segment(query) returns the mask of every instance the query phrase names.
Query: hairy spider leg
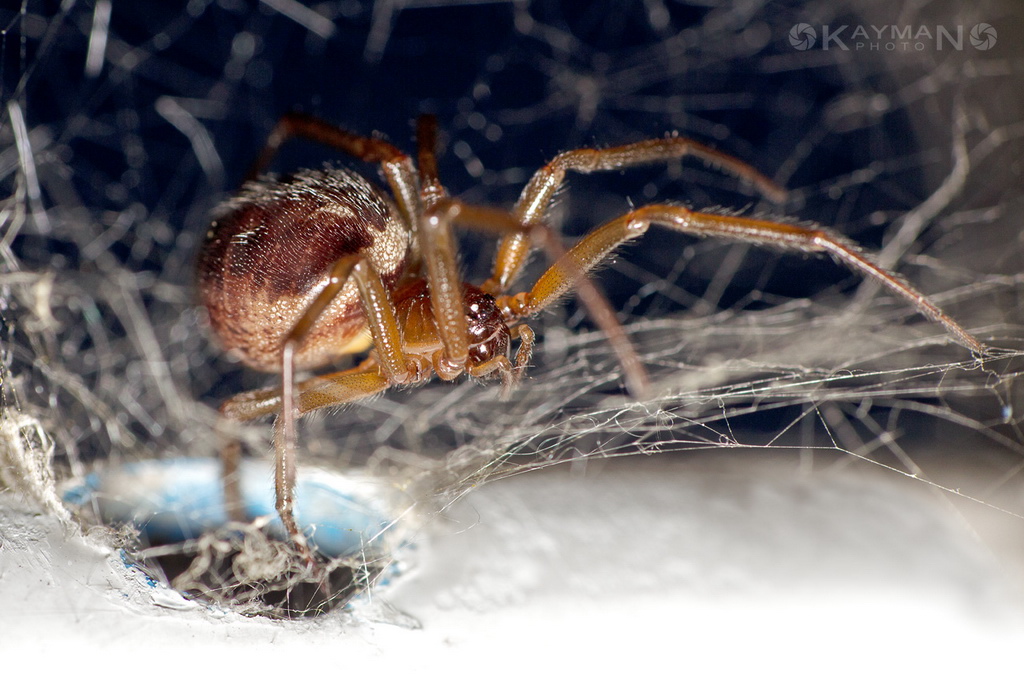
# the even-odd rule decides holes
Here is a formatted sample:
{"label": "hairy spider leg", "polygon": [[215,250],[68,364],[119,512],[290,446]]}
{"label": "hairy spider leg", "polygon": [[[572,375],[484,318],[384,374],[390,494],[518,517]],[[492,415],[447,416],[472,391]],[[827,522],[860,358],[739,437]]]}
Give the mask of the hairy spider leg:
{"label": "hairy spider leg", "polygon": [[713,237],[810,253],[825,253],[850,269],[878,282],[909,302],[924,316],[942,325],[953,340],[977,354],[984,354],[986,348],[973,336],[932,303],[920,292],[897,275],[878,266],[853,243],[824,229],[803,227],[763,220],[695,212],[676,205],[655,204],[643,207],[602,225],[585,236],[539,278],[530,291],[499,299],[499,306],[506,305],[515,313],[524,317],[533,315],[556,301],[573,286],[580,274],[588,272],[604,260],[620,245],[644,234],[652,223],[686,234],[701,237]]}
{"label": "hairy spider leg", "polygon": [[[693,156],[752,185],[764,196],[774,203],[782,203],[786,197],[786,190],[748,164],[734,157],[684,137],[668,137],[601,149],[584,148],[563,152],[537,171],[525,186],[513,211],[515,218],[524,226],[544,221],[554,196],[564,183],[566,171],[588,174],[593,172],[618,170]],[[492,294],[505,293],[525,265],[531,246],[529,239],[521,233],[508,235],[499,246],[494,275],[480,288]]]}
{"label": "hairy spider leg", "polygon": [[436,118],[432,115],[424,114],[417,119],[416,137],[417,145],[417,166],[420,178],[420,188],[421,201],[425,211],[429,210],[438,200],[447,197],[447,193],[439,178],[437,163],[437,134],[438,126]]}
{"label": "hairy spider leg", "polygon": [[440,181],[437,166],[437,121],[432,115],[424,115],[418,118],[416,132],[418,167],[421,185],[422,229],[425,238],[420,245],[430,290],[431,306],[441,340],[445,349],[441,374],[456,375],[465,367],[469,351],[467,319],[463,301],[457,256],[458,248],[449,223],[435,219],[432,210],[438,203],[446,199],[447,193]]}
{"label": "hairy spider leg", "polygon": [[[308,555],[305,540],[294,518],[296,418],[302,406],[295,400],[294,354],[316,322],[351,277],[356,283],[362,308],[374,342],[376,366],[386,382],[379,390],[395,383],[407,383],[420,373],[403,353],[401,334],[387,289],[369,260],[357,253],[340,259],[332,266],[327,285],[310,304],[285,338],[282,347],[282,372],[279,403],[280,412],[274,428],[275,452],[275,484],[276,508],[286,529],[303,552]],[[264,391],[235,396],[222,404],[221,413],[237,420],[246,420],[267,414],[269,405],[277,402]],[[224,455],[225,481],[235,473],[239,459],[234,448],[229,448]],[[225,488],[225,494],[238,494]],[[228,505],[239,501],[228,499]]]}
{"label": "hairy spider leg", "polygon": [[361,161],[380,164],[406,225],[413,229],[418,219],[418,178],[416,170],[407,154],[384,140],[353,133],[314,116],[297,112],[288,112],[281,117],[268,137],[263,149],[251,167],[246,177],[246,181],[254,180],[267,169],[285,141],[294,138],[301,138],[331,147]]}
{"label": "hairy spider leg", "polygon": [[[384,391],[392,385],[380,370],[374,358],[369,358],[356,367],[332,373],[316,376],[298,383],[297,412],[304,414],[323,408],[343,405]],[[281,410],[281,391],[277,388],[267,388],[239,393],[225,402],[225,414],[238,421],[248,421],[276,414]]]}
{"label": "hairy spider leg", "polygon": [[[264,389],[239,394],[226,401],[221,408],[221,413],[239,421],[244,421],[278,413],[274,424],[275,458],[275,508],[293,543],[308,566],[315,566],[315,560],[306,540],[294,517],[296,468],[293,449],[284,446],[287,415],[294,417],[294,411],[283,405],[282,391],[275,389]],[[370,359],[355,368],[310,379],[299,384],[298,412],[303,413],[331,405],[340,405],[366,399],[389,388],[392,384],[376,364],[376,360]],[[234,504],[241,510],[241,494],[236,482],[233,492],[228,481],[238,477],[225,475],[225,489],[226,503],[230,505],[232,501],[229,495],[237,495]],[[227,448],[233,451],[236,458],[241,455],[236,441]],[[320,589],[327,594],[326,575]]]}

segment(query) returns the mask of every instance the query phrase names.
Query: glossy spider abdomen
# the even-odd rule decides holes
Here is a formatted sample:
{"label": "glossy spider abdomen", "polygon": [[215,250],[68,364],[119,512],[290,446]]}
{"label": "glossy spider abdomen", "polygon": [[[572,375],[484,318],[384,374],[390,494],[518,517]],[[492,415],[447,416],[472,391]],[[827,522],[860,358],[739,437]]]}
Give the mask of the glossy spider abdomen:
{"label": "glossy spider abdomen", "polygon": [[[363,253],[390,290],[405,270],[410,236],[389,196],[355,173],[343,169],[307,170],[277,179],[267,178],[246,184],[242,191],[219,208],[198,259],[199,289],[213,329],[224,348],[256,370],[279,373],[283,340],[330,278],[331,267],[343,256]],[[318,319],[296,352],[295,363],[298,369],[312,369],[329,363],[351,350],[353,345],[365,346],[365,322],[355,282],[350,280]]]}

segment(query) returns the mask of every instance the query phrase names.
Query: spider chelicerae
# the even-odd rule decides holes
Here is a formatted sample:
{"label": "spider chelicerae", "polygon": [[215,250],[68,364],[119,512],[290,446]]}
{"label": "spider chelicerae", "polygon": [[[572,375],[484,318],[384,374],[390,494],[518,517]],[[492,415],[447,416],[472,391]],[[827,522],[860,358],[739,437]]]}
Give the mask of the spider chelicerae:
{"label": "spider chelicerae", "polygon": [[[645,371],[609,305],[586,276],[624,242],[640,238],[652,224],[698,237],[713,237],[826,255],[910,301],[920,313],[942,325],[955,341],[981,355],[985,346],[908,283],[872,261],[852,242],[827,230],[759,219],[698,212],[670,203],[639,207],[594,229],[566,251],[544,218],[567,173],[609,171],[692,156],[738,177],[775,202],[784,200],[785,191],[747,163],[677,135],[600,149],[576,149],[559,154],[532,176],[511,212],[473,205],[450,198],[438,177],[436,157],[437,121],[425,115],[417,123],[417,162],[385,140],[354,134],[312,116],[291,112],[280,119],[241,192],[222,206],[206,237],[198,265],[199,287],[212,327],[224,347],[254,369],[280,374],[280,387],[239,393],[222,404],[221,413],[230,419],[244,421],[275,414],[275,508],[294,543],[310,563],[314,557],[293,514],[296,467],[296,422],[298,415],[367,398],[394,386],[421,383],[435,375],[448,382],[460,376],[497,377],[508,391],[522,378],[534,347],[534,332],[524,323],[574,289],[619,356],[628,390],[639,399],[648,393]],[[391,196],[355,172],[340,169],[306,170],[282,177],[258,177],[287,138],[307,138],[335,148],[360,161],[379,164]],[[501,240],[490,278],[478,286],[460,281],[454,225],[496,234]],[[533,248],[540,246],[554,261],[529,290],[507,294]],[[233,485],[241,448],[234,441],[223,449],[226,503],[237,518],[241,493]],[[351,369],[297,380],[296,373],[320,368],[348,354],[373,347],[366,360]]]}

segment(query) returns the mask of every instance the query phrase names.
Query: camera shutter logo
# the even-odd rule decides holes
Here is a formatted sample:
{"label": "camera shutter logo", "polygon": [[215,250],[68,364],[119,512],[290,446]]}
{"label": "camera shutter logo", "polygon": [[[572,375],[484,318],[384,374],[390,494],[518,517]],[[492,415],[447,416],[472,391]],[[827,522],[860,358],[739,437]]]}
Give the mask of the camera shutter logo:
{"label": "camera shutter logo", "polygon": [[980,50],[986,50],[990,49],[995,45],[997,38],[997,31],[993,26],[987,23],[980,23],[972,28],[969,38],[973,46]]}
{"label": "camera shutter logo", "polygon": [[803,51],[812,48],[816,41],[816,31],[812,26],[806,23],[800,23],[793,26],[789,32],[789,40],[791,44],[795,49]]}

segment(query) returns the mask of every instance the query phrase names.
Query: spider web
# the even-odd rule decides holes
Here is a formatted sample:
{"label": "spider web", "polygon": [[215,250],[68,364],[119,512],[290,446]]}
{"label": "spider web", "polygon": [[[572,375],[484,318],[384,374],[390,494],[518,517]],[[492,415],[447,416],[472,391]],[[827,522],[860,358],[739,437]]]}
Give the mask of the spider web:
{"label": "spider web", "polygon": [[[792,196],[780,211],[713,169],[688,161],[621,173],[572,177],[551,218],[570,239],[634,206],[658,200],[827,225],[874,251],[995,350],[982,364],[914,311],[829,262],[656,232],[623,251],[599,277],[653,378],[656,397],[640,404],[625,397],[616,358],[573,301],[537,321],[541,343],[528,379],[507,402],[492,385],[433,383],[302,422],[303,459],[337,468],[360,467],[394,480],[429,517],[484,481],[552,465],[640,455],[710,457],[723,447],[800,448],[804,468],[864,465],[907,477],[1020,524],[1024,446],[1021,433],[1022,247],[1019,225],[1024,130],[1022,16],[1014,1],[933,2],[897,7],[891,2],[696,3],[453,2],[191,2],[182,7],[28,0],[0,12],[0,66],[2,70],[0,291],[4,481],[65,516],[53,484],[104,463],[216,454],[215,406],[232,392],[272,382],[227,361],[204,332],[190,274],[212,207],[234,189],[279,114],[295,107],[410,148],[412,117],[424,111],[438,115],[446,139],[440,174],[451,192],[471,202],[510,206],[533,171],[561,149],[636,141],[674,130],[739,156],[789,188]],[[337,158],[330,152],[296,142],[284,149],[274,168],[314,167]],[[467,234],[462,264],[472,282],[487,276],[492,242]],[[856,42],[855,27],[912,30],[915,38]],[[790,31],[803,22],[816,31],[816,45],[798,50]],[[963,33],[959,46],[936,44],[937,26]],[[253,448],[268,452],[266,423],[251,429]],[[994,46],[979,50],[989,34],[971,31],[984,23],[999,31]],[[545,265],[539,257],[518,284],[525,287]],[[823,50],[823,32],[849,25]]]}

